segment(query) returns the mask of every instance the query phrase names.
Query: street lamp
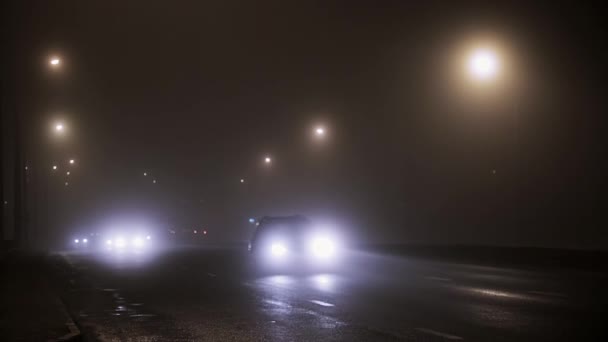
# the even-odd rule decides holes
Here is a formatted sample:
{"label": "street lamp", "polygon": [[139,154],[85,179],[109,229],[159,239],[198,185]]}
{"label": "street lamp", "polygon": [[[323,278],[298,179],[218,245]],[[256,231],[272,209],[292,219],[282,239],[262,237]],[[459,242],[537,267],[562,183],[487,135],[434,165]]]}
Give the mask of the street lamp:
{"label": "street lamp", "polygon": [[58,133],[63,133],[65,129],[64,125],[61,123],[57,123],[55,126],[55,131]]}
{"label": "street lamp", "polygon": [[75,160],[74,159],[70,159],[69,162],[69,164],[74,164],[75,162]]}
{"label": "street lamp", "polygon": [[53,165],[52,168],[53,170],[57,170],[57,166],[55,165]]}
{"label": "street lamp", "polygon": [[269,156],[266,156],[264,159],[265,164],[270,164],[272,160],[271,159]]}
{"label": "street lamp", "polygon": [[325,136],[326,132],[325,128],[321,126],[319,126],[315,128],[314,132],[317,137],[321,137]]}
{"label": "street lamp", "polygon": [[499,59],[494,51],[484,48],[479,48],[474,50],[470,56],[468,62],[468,68],[471,75],[476,79],[483,81],[489,80],[495,77],[499,70]]}
{"label": "street lamp", "polygon": [[59,66],[61,62],[59,58],[55,57],[54,57],[49,60],[49,65],[50,63],[51,67],[57,67]]}
{"label": "street lamp", "polygon": [[244,183],[246,181],[244,179],[240,179],[240,183]]}

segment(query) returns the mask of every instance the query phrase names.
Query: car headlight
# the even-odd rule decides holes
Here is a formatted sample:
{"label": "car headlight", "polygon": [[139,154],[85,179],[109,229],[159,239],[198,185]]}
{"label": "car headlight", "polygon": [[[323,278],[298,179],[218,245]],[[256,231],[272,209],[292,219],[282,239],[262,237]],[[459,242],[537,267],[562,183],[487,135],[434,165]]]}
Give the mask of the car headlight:
{"label": "car headlight", "polygon": [[126,244],[124,239],[123,238],[119,238],[117,239],[116,240],[116,247],[121,248],[125,246],[125,244]]}
{"label": "car headlight", "polygon": [[79,243],[79,239],[75,239],[74,242],[74,243],[78,244]]}
{"label": "car headlight", "polygon": [[86,238],[81,241],[86,244],[87,242],[88,244],[88,238],[87,240]]}
{"label": "car headlight", "polygon": [[327,258],[332,256],[335,252],[335,246],[332,240],[328,238],[324,237],[320,237],[313,239],[311,247],[312,247],[312,252],[314,256],[321,258]]}
{"label": "car headlight", "polygon": [[286,254],[287,253],[287,249],[284,244],[280,243],[273,243],[271,246],[271,251],[272,255],[277,256],[282,256]]}
{"label": "car headlight", "polygon": [[133,240],[133,245],[136,247],[142,247],[143,245],[143,240],[140,238],[138,237]]}

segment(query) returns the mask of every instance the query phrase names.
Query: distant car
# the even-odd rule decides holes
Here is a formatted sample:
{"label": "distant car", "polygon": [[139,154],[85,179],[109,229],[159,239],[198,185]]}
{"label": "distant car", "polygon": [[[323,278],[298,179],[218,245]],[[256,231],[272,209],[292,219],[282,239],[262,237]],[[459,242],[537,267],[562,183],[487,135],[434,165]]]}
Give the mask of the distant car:
{"label": "distant car", "polygon": [[255,231],[250,241],[248,249],[257,262],[271,266],[285,265],[294,266],[302,265],[323,266],[334,264],[337,260],[339,250],[337,241],[333,232],[315,227],[310,220],[303,216],[289,216],[285,217],[264,217],[259,220]]}
{"label": "distant car", "polygon": [[147,250],[152,247],[153,243],[151,235],[147,234],[135,234],[128,232],[122,232],[120,233],[106,234],[102,245],[104,249],[108,251],[127,252],[138,252],[142,251]]}

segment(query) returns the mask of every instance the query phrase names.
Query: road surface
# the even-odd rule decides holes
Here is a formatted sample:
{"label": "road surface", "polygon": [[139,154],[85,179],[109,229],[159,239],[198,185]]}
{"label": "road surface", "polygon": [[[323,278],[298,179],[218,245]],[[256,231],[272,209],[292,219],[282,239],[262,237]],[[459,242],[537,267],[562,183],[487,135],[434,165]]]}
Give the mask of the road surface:
{"label": "road surface", "polygon": [[73,317],[90,340],[175,341],[498,341],[585,341],[606,340],[607,296],[608,282],[605,274],[587,271],[534,271],[450,263],[351,251],[340,271],[324,272],[260,273],[251,269],[245,252],[235,248],[205,247],[168,248],[162,252],[133,254],[68,252],[59,253],[55,261],[67,286],[64,299]]}

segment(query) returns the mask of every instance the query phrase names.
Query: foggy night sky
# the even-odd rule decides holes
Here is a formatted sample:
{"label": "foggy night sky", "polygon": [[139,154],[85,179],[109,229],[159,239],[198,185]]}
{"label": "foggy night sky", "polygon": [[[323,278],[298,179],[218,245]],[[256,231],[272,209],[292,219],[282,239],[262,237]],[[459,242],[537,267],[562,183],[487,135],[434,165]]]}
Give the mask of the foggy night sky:
{"label": "foggy night sky", "polygon": [[[15,109],[26,122],[28,163],[46,165],[42,160],[75,157],[79,161],[72,187],[55,191],[61,219],[67,230],[94,226],[109,216],[134,213],[151,217],[165,227],[207,227],[218,240],[246,240],[251,232],[248,217],[301,213],[337,221],[360,240],[371,241],[498,244],[585,248],[608,248],[604,206],[597,200],[605,193],[606,155],[603,145],[606,109],[607,34],[601,7],[591,4],[500,4],[479,2],[331,1],[266,2],[248,1],[13,1],[4,12],[10,70],[9,83],[15,85]],[[475,36],[489,37],[509,53],[508,85],[477,89],[453,77],[454,55]],[[70,134],[60,143],[47,134],[49,123],[60,116],[69,124]],[[328,141],[314,142],[310,133],[316,123],[327,124]],[[62,58],[62,69],[51,72],[46,63],[54,53]],[[274,158],[272,168],[265,168],[261,160],[268,153]]]}

